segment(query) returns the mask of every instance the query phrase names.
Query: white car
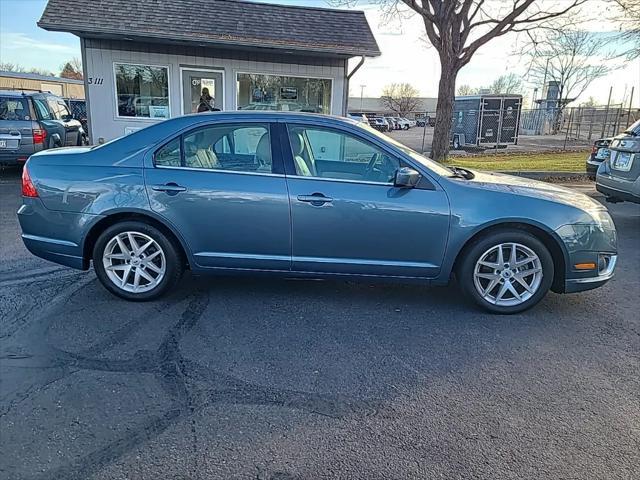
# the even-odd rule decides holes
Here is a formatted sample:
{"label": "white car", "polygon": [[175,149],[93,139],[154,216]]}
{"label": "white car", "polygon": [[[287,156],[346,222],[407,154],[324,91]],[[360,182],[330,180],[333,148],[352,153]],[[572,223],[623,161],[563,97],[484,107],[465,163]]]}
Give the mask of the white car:
{"label": "white car", "polygon": [[399,125],[401,129],[407,130],[412,127],[416,126],[416,122],[403,117],[396,117],[395,119],[397,124]]}
{"label": "white car", "polygon": [[410,128],[416,126],[416,121],[408,119],[403,117],[403,118],[400,119],[405,122],[408,122]]}

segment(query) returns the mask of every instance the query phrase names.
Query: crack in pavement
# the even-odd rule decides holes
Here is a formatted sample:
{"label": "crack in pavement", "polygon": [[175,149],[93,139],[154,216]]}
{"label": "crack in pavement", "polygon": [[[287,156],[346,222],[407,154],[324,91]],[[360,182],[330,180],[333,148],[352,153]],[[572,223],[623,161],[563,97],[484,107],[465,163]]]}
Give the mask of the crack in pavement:
{"label": "crack in pavement", "polygon": [[[32,336],[29,343],[33,345],[34,336],[41,351],[35,354],[24,352],[3,357],[15,367],[36,363],[36,368],[49,368],[54,367],[59,369],[45,384],[49,385],[73,373],[84,370],[120,373],[154,374],[164,392],[173,399],[174,405],[162,415],[146,419],[141,425],[127,430],[127,434],[113,440],[106,445],[70,463],[34,476],[33,480],[56,479],[72,480],[85,479],[132,450],[162,434],[169,427],[183,420],[189,420],[193,460],[189,477],[195,479],[199,474],[196,414],[213,404],[224,404],[285,407],[336,419],[351,415],[369,415],[377,412],[374,402],[361,400],[341,395],[315,393],[275,388],[249,383],[204,367],[198,363],[184,358],[180,348],[181,339],[192,330],[209,306],[209,296],[207,292],[199,291],[187,297],[188,303],[177,322],[169,328],[156,350],[137,350],[130,359],[120,360],[96,357],[96,355],[123,341],[145,322],[131,321],[104,340],[79,353],[70,352],[48,345],[46,338],[52,320],[51,316],[31,329]],[[18,402],[13,402],[0,413],[0,417],[6,415],[17,405],[43,389],[41,384],[37,389],[32,389]]]}

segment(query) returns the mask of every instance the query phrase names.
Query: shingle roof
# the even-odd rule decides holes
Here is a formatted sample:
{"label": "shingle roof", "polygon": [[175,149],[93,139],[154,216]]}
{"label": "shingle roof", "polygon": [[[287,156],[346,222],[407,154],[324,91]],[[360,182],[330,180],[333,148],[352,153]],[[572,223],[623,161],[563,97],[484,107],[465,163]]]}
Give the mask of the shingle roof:
{"label": "shingle roof", "polygon": [[343,56],[379,56],[380,51],[363,12],[359,11],[290,6],[232,0],[49,0],[38,25],[46,30],[70,32],[82,37],[106,37],[124,39],[145,39],[160,43],[183,42],[192,42],[250,48],[263,48],[293,50]]}

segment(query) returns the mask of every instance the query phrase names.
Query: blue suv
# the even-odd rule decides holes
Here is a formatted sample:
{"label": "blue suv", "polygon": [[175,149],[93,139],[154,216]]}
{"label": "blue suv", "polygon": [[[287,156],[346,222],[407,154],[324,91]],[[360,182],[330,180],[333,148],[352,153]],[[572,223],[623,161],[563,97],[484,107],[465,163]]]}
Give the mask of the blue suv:
{"label": "blue suv", "polygon": [[46,92],[28,92],[0,90],[0,164],[9,165],[17,165],[25,162],[30,155],[43,150],[64,146],[81,146],[87,143],[87,136],[80,122],[73,118],[65,102],[62,98]]}

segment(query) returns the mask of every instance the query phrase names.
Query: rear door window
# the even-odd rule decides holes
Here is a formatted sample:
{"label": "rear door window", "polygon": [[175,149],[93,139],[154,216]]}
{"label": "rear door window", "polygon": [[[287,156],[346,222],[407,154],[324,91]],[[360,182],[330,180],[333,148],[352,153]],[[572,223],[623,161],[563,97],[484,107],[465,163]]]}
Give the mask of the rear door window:
{"label": "rear door window", "polygon": [[27,121],[31,119],[28,102],[27,98],[21,97],[6,97],[2,96],[0,99],[0,120],[17,121]]}
{"label": "rear door window", "polygon": [[51,120],[52,118],[51,114],[46,103],[42,100],[37,98],[33,98],[34,104],[40,120]]}

